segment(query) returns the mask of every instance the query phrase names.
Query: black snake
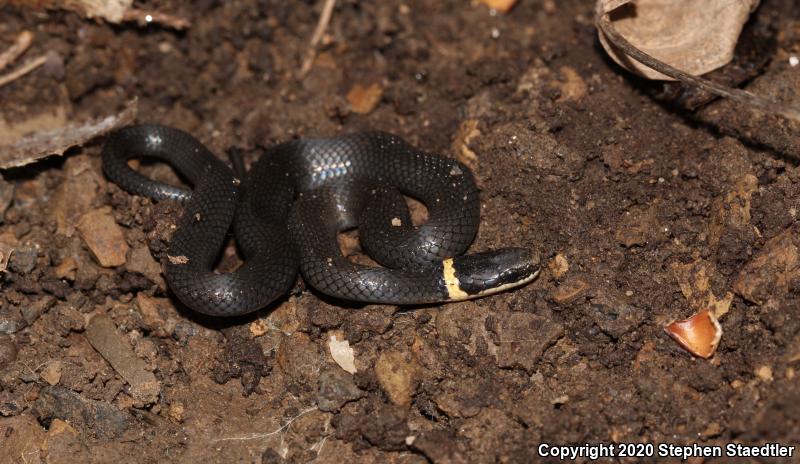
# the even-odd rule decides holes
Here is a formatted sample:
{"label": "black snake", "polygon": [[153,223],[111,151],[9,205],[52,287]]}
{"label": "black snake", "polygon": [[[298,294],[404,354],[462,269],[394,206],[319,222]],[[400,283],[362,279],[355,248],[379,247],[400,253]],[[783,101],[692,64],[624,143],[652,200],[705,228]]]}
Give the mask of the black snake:
{"label": "black snake", "polygon": [[[479,194],[469,168],[454,160],[423,153],[396,136],[385,133],[358,133],[332,138],[303,138],[268,148],[242,179],[193,137],[181,130],[157,125],[139,125],[121,129],[110,136],[103,149],[103,169],[108,178],[130,192],[157,200],[174,199],[186,205],[171,242],[164,272],[170,289],[185,305],[201,313],[218,316],[240,315],[260,309],[288,291],[299,269],[307,283],[322,293],[345,300],[403,305],[433,303],[473,298],[518,286],[533,280],[539,272],[538,258],[525,248],[509,248],[462,256],[475,237],[480,220]],[[194,186],[191,190],[157,182],[134,171],[126,161],[132,158],[155,158],[169,163]],[[358,226],[362,248],[383,267],[356,265],[341,255],[336,234]],[[216,273],[214,267],[231,226],[244,264],[232,273]],[[419,199],[428,209],[428,221],[416,228],[412,223],[403,195]]]}

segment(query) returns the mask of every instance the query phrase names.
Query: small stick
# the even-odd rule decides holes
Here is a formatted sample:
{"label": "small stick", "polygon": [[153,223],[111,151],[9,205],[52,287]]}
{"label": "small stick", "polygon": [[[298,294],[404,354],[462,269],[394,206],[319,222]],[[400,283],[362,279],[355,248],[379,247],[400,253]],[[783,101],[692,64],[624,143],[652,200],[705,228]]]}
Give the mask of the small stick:
{"label": "small stick", "polygon": [[33,39],[33,35],[30,31],[24,30],[17,37],[15,43],[0,55],[0,71],[8,65],[13,62],[29,48]]}
{"label": "small stick", "polygon": [[328,26],[335,6],[336,0],[325,0],[320,18],[310,41],[308,50],[300,71],[300,78],[304,77],[310,69],[316,56],[317,46],[324,34]]}
{"label": "small stick", "polygon": [[727,98],[769,113],[781,115],[795,121],[800,121],[800,108],[775,102],[755,95],[747,91],[728,87],[697,76],[693,76],[655,58],[634,46],[618,33],[598,4],[595,15],[596,25],[609,40],[626,54],[643,64],[663,74],[685,83],[691,85],[718,96]]}
{"label": "small stick", "polygon": [[148,11],[133,8],[126,11],[123,15],[122,20],[135,22],[140,26],[146,26],[150,24],[160,24],[167,27],[178,30],[187,29],[190,25],[190,21],[185,18],[160,12]]}
{"label": "small stick", "polygon": [[1,87],[19,78],[32,71],[46,62],[47,58],[44,54],[32,60],[27,62],[16,69],[0,77],[0,87]]}

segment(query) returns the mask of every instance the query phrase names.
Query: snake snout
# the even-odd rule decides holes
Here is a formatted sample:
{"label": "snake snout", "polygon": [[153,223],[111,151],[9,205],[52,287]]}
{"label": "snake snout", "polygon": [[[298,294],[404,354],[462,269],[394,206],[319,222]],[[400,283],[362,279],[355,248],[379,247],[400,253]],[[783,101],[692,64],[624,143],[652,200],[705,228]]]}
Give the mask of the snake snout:
{"label": "snake snout", "polygon": [[511,247],[458,257],[453,260],[453,266],[461,289],[471,296],[484,296],[520,286],[529,282],[536,278],[540,269],[539,256],[524,248]]}

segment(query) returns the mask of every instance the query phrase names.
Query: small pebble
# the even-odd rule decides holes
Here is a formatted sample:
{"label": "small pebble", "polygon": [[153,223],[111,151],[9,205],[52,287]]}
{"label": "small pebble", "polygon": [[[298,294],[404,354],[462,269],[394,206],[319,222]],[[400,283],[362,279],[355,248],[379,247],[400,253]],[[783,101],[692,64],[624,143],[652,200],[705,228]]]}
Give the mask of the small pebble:
{"label": "small pebble", "polygon": [[157,284],[162,288],[166,288],[161,272],[161,266],[153,257],[149,250],[146,246],[140,246],[133,249],[130,254],[126,267],[128,271],[138,273],[142,275],[152,282]]}
{"label": "small pebble", "polygon": [[773,371],[771,367],[766,365],[759,367],[756,371],[756,375],[762,380],[770,383],[773,379]]}
{"label": "small pebble", "polygon": [[364,396],[364,392],[359,389],[356,385],[351,374],[337,368],[333,368],[325,371],[320,375],[317,399],[317,403],[320,410],[328,412],[338,411],[345,403],[356,400]]}
{"label": "small pebble", "polygon": [[374,83],[368,86],[356,84],[347,92],[346,98],[350,104],[352,110],[361,114],[366,114],[372,111],[380,102],[383,95],[383,89],[379,83]]}
{"label": "small pebble", "polygon": [[563,254],[559,253],[553,259],[548,266],[554,278],[558,279],[565,275],[569,270],[569,262]]}
{"label": "small pebble", "polygon": [[0,334],[12,334],[17,332],[26,326],[26,324],[19,310],[12,306],[7,306],[0,309]]}
{"label": "small pebble", "polygon": [[34,247],[20,247],[15,249],[10,258],[9,265],[10,270],[19,274],[28,274],[35,268],[38,255],[38,249]]}
{"label": "small pebble", "polygon": [[91,211],[83,215],[77,227],[85,243],[102,267],[115,267],[125,264],[129,248],[121,228],[115,221],[110,209],[106,207]]}
{"label": "small pebble", "polygon": [[11,364],[17,359],[18,349],[16,343],[8,336],[0,335],[0,370]]}
{"label": "small pebble", "polygon": [[0,392],[0,417],[7,417],[19,415],[25,407],[20,403],[22,398],[17,398],[12,394],[8,392]]}
{"label": "small pebble", "polygon": [[14,194],[15,189],[13,184],[6,181],[0,176],[0,223],[4,222],[3,221],[3,216],[8,209],[11,204],[13,200]]}
{"label": "small pebble", "polygon": [[161,390],[161,385],[152,372],[148,370],[146,363],[135,354],[128,341],[117,329],[111,319],[104,315],[98,315],[93,317],[86,328],[85,336],[89,342],[98,352],[130,386],[130,394],[136,400],[146,404],[157,401]]}
{"label": "small pebble", "polygon": [[57,385],[60,381],[62,374],[62,363],[59,361],[54,361],[47,364],[42,370],[39,376],[49,384],[49,385],[53,386]]}
{"label": "small pebble", "polygon": [[[544,317],[528,313],[516,312],[507,312],[494,315],[486,321],[487,330],[496,335],[499,342],[495,355],[497,366],[501,368],[521,368],[532,374],[536,369],[536,365],[543,353],[563,336],[564,330],[561,325]],[[535,338],[529,335],[536,333]]]}
{"label": "small pebble", "polygon": [[344,338],[334,334],[330,336],[328,345],[331,356],[340,367],[351,374],[355,374],[357,370],[354,363],[354,351],[350,346],[348,340],[338,340],[338,338]]}
{"label": "small pebble", "polygon": [[33,324],[39,317],[50,309],[56,302],[56,298],[50,295],[45,295],[38,300],[26,305],[21,306],[20,309],[21,315],[28,325]]}
{"label": "small pebble", "polygon": [[180,423],[184,421],[185,408],[183,404],[179,403],[172,403],[169,408],[168,412],[168,416],[172,421],[176,423]]}
{"label": "small pebble", "polygon": [[42,72],[49,77],[61,81],[65,76],[65,67],[63,58],[58,52],[51,50],[46,53],[46,60],[42,68]]}
{"label": "small pebble", "polygon": [[379,384],[388,397],[391,402],[408,410],[411,404],[411,398],[419,382],[418,375],[419,367],[410,355],[394,351],[389,351],[381,354],[375,366],[375,374]]}

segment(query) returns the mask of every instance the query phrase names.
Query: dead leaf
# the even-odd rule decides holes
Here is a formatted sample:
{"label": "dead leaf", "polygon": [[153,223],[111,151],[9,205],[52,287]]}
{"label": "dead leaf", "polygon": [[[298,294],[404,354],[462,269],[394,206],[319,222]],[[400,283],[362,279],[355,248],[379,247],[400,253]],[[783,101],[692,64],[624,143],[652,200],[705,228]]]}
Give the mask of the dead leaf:
{"label": "dead leaf", "polygon": [[[689,0],[598,0],[598,9],[608,14],[615,29],[634,46],[657,59],[692,75],[701,75],[721,67],[731,61],[739,35],[751,12],[758,6],[759,0],[709,0],[702,2]],[[603,33],[598,34],[602,45],[611,58],[627,70],[650,79],[669,80],[673,79],[638,62],[611,45]]]}
{"label": "dead leaf", "polygon": [[52,155],[61,155],[70,148],[82,145],[92,139],[99,136],[131,123],[134,119],[137,111],[137,102],[133,99],[123,111],[117,114],[100,119],[91,120],[82,124],[66,123],[56,128],[36,132],[18,139],[12,143],[0,145],[0,169],[5,169],[27,165]]}
{"label": "dead leaf", "polygon": [[39,0],[32,2],[25,0],[12,0],[10,4],[16,4],[20,6],[37,9],[64,9],[76,12],[88,18],[98,17],[114,23],[118,23],[122,21],[125,13],[133,4],[133,0]]}
{"label": "dead leaf", "polygon": [[710,358],[714,353],[721,339],[722,333],[722,329],[714,314],[707,310],[703,310],[684,320],[670,322],[664,329],[668,335],[674,339],[689,352],[696,356],[704,358]]}
{"label": "dead leaf", "polygon": [[7,121],[4,116],[0,116],[0,147],[11,145],[22,139],[26,136],[39,132],[44,132],[56,130],[66,125],[68,120],[67,113],[67,109],[63,106],[55,106],[41,111],[36,114],[24,119],[19,119],[12,121]]}

